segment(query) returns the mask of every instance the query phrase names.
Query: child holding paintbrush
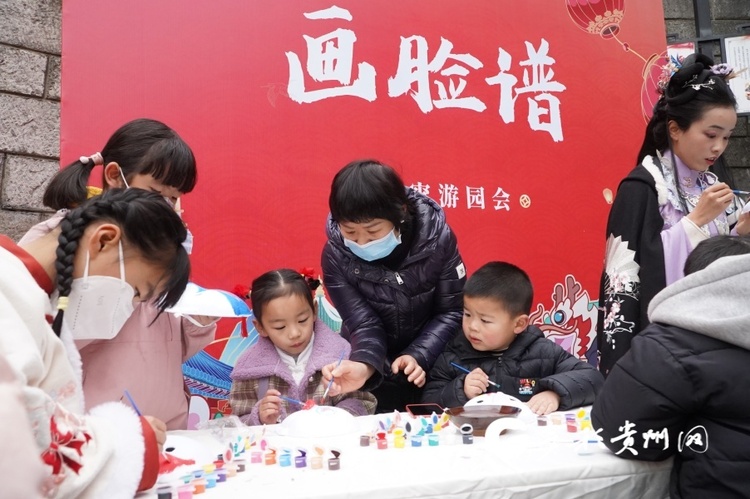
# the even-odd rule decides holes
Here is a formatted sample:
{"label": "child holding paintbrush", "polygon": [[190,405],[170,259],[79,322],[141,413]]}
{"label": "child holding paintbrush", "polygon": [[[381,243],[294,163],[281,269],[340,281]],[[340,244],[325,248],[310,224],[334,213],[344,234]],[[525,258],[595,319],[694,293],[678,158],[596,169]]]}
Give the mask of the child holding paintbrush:
{"label": "child holding paintbrush", "polygon": [[435,403],[447,408],[460,406],[489,390],[501,391],[526,403],[533,412],[540,415],[590,404],[604,383],[603,376],[591,365],[574,357],[552,341],[546,339],[538,328],[528,323],[533,296],[533,289],[529,278],[525,272],[512,264],[501,262],[490,262],[476,271],[467,282],[464,291],[463,334],[456,336],[439,357],[429,374],[422,401],[428,403]]}
{"label": "child holding paintbrush", "polygon": [[265,273],[253,281],[250,295],[254,317],[254,324],[260,336],[259,341],[240,356],[231,375],[232,381],[230,400],[232,411],[246,424],[254,425],[280,423],[288,414],[304,408],[307,400],[316,400],[322,404],[337,406],[355,415],[374,414],[376,400],[370,393],[359,391],[329,397],[321,374],[322,367],[348,357],[350,350],[348,342],[332,331],[323,322],[316,320],[317,308],[313,298],[310,283],[299,273],[286,268]]}

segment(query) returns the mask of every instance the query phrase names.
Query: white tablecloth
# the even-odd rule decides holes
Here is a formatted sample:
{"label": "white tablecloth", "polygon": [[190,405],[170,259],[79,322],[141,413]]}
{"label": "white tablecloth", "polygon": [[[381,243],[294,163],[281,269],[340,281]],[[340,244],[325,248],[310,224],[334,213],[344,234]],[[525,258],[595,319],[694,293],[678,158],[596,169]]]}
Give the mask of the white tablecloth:
{"label": "white tablecloth", "polygon": [[[374,446],[359,447],[359,434],[347,435],[319,442],[307,441],[276,435],[273,427],[267,427],[264,439],[276,449],[305,447],[311,457],[313,445],[341,450],[341,470],[286,467],[251,464],[247,453],[247,470],[196,497],[205,499],[263,497],[292,498],[339,498],[374,499],[415,497],[436,498],[536,498],[553,499],[590,498],[623,498],[662,499],[667,497],[671,460],[653,463],[621,459],[599,444],[589,447],[590,454],[581,454],[582,445],[574,442],[580,435],[566,432],[564,426],[529,427],[511,431],[495,438],[476,437],[473,444],[465,446],[454,428],[443,430],[441,445],[417,447],[378,449]],[[170,433],[193,439],[208,450],[205,454],[214,456],[226,448],[226,444],[207,431]],[[372,427],[375,416],[360,419],[363,429]],[[155,499],[155,492],[138,496]]]}

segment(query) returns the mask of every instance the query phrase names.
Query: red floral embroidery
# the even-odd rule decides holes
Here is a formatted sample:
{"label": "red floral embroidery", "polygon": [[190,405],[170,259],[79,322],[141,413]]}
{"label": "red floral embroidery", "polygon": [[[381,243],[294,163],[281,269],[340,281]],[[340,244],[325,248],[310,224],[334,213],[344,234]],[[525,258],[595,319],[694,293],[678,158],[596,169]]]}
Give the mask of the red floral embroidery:
{"label": "red floral embroidery", "polygon": [[53,415],[50,420],[50,427],[51,441],[48,449],[43,452],[41,457],[46,464],[52,466],[54,475],[58,475],[61,471],[63,464],[77,474],[82,466],[81,462],[75,457],[82,457],[82,446],[89,442],[91,437],[88,433],[81,431],[61,431],[58,427],[56,419]]}

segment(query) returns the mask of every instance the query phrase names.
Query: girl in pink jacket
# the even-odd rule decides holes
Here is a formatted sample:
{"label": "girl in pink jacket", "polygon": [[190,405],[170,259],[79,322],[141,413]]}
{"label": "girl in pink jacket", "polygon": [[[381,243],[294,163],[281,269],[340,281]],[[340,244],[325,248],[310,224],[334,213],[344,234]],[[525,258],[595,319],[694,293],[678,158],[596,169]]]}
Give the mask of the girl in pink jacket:
{"label": "girl in pink jacket", "polygon": [[[96,323],[88,326],[82,322],[73,325],[73,334],[83,362],[83,385],[87,409],[108,401],[121,401],[125,388],[130,392],[142,410],[165,421],[169,430],[187,429],[189,396],[182,374],[182,363],[200,351],[215,338],[215,319],[206,317],[180,318],[168,313],[159,314],[156,306],[148,301],[134,305],[131,314],[122,313],[105,333]],[[90,173],[96,165],[103,165],[102,185],[105,191],[111,188],[137,188],[158,193],[174,206],[182,194],[190,192],[195,187],[197,173],[194,155],[188,145],[167,125],[151,119],[138,119],[127,123],[114,132],[100,153],[81,158],[63,169],[54,176],[44,194],[44,205],[59,211],[54,216],[32,228],[18,243],[22,245],[41,237],[57,227],[67,210],[79,205],[92,195],[99,194],[100,190],[87,186]],[[187,243],[192,241],[189,231]]]}

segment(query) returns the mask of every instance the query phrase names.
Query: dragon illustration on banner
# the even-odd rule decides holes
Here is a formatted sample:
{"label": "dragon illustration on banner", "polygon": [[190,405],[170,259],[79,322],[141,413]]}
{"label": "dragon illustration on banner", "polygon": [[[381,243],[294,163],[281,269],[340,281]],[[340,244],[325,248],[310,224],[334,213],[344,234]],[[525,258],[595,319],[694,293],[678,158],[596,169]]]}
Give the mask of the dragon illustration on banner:
{"label": "dragon illustration on banner", "polygon": [[530,322],[536,325],[544,332],[545,336],[559,345],[565,350],[579,358],[595,364],[596,352],[591,347],[596,337],[597,307],[597,301],[591,299],[588,293],[572,274],[567,274],[564,283],[557,283],[551,295],[552,301],[552,306],[546,310],[540,302],[530,316]]}

